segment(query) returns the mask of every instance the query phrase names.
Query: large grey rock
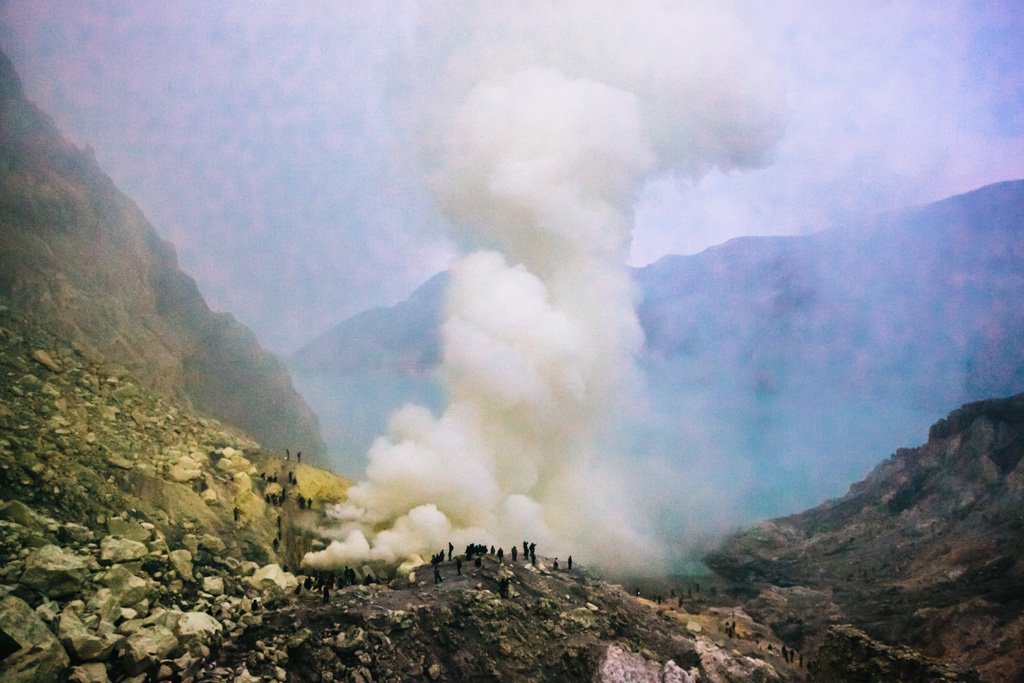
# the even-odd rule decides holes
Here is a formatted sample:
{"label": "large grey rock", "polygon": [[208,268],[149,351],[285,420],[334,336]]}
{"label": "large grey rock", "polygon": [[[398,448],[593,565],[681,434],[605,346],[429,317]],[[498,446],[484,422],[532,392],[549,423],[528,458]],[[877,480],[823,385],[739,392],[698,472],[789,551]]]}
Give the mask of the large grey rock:
{"label": "large grey rock", "polygon": [[102,587],[97,590],[89,599],[86,610],[90,613],[97,615],[102,622],[106,622],[113,623],[120,614],[120,610],[121,606],[110,589],[106,587]]}
{"label": "large grey rock", "polygon": [[177,549],[169,553],[169,560],[171,565],[183,580],[188,581],[193,581],[193,574],[192,553],[186,549]]}
{"label": "large grey rock", "polygon": [[13,500],[0,503],[0,519],[16,523],[31,529],[37,530],[41,530],[42,526],[31,509],[20,501]]}
{"label": "large grey rock", "polygon": [[180,616],[175,624],[173,631],[179,642],[180,647],[192,653],[198,652],[201,647],[209,647],[220,639],[223,627],[217,619],[204,612],[186,612]]}
{"label": "large grey rock", "polygon": [[123,638],[107,628],[101,628],[94,632],[90,630],[80,618],[77,610],[69,606],[61,614],[58,626],[57,636],[67,651],[78,662],[93,662],[107,659],[116,646],[120,643]]}
{"label": "large grey rock", "polygon": [[121,658],[122,663],[126,671],[131,675],[137,675],[153,670],[161,660],[169,657],[178,648],[178,641],[172,632],[167,628],[161,625],[155,624],[138,630],[127,637]]}
{"label": "large grey rock", "polygon": [[265,594],[281,595],[293,591],[298,584],[298,580],[293,574],[283,571],[280,565],[275,563],[263,566],[254,573],[249,579],[250,585]]}
{"label": "large grey rock", "polygon": [[100,562],[104,564],[113,564],[141,560],[149,554],[149,550],[144,543],[119,536],[106,536],[100,541]]}
{"label": "large grey rock", "polygon": [[100,578],[100,583],[108,588],[117,604],[123,606],[132,606],[152,596],[155,589],[153,582],[139,577],[123,565],[114,565]]}
{"label": "large grey rock", "polygon": [[152,531],[141,525],[140,523],[115,517],[108,520],[107,525],[109,535],[114,536],[119,536],[125,539],[144,543],[152,539]]}
{"label": "large grey rock", "polygon": [[47,545],[30,553],[25,560],[24,570],[20,579],[21,583],[42,593],[50,598],[63,598],[79,592],[83,582],[88,573],[88,562],[83,558],[54,545]]}
{"label": "large grey rock", "polygon": [[199,541],[199,547],[212,553],[215,555],[222,555],[226,549],[226,545],[222,539],[214,535],[206,533],[200,536]]}
{"label": "large grey rock", "polygon": [[699,672],[692,670],[688,673],[671,660],[664,664],[650,660],[639,654],[630,652],[612,644],[607,650],[594,676],[593,683],[619,683],[626,681],[633,683],[694,683],[700,679]]}
{"label": "large grey rock", "polygon": [[20,648],[0,661],[0,681],[7,683],[45,683],[61,680],[70,662],[67,654],[59,642],[29,605],[19,598],[9,595],[0,600],[0,639],[8,643],[12,642]]}

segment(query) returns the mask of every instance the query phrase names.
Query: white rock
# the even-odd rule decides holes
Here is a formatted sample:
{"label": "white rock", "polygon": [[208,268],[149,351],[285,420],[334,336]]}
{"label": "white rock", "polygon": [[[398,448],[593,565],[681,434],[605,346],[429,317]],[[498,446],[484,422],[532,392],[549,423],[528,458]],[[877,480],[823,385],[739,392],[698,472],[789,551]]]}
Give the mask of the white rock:
{"label": "white rock", "polygon": [[203,578],[202,589],[205,592],[213,596],[219,596],[224,594],[224,581],[222,577],[218,576],[209,576]]}
{"label": "white rock", "polygon": [[250,585],[260,591],[273,590],[279,590],[285,593],[293,592],[298,584],[298,580],[293,574],[283,571],[280,565],[275,563],[263,566],[252,575],[249,579]]}

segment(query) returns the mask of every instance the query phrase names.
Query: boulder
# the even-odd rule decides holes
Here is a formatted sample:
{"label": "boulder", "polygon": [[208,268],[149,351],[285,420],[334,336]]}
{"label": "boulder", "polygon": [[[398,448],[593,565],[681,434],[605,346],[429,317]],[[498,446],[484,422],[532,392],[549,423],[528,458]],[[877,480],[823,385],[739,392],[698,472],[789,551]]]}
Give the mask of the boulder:
{"label": "boulder", "polygon": [[204,612],[186,612],[180,616],[175,625],[173,631],[178,640],[180,647],[192,653],[197,653],[202,647],[210,647],[219,641],[223,628],[220,622],[212,616]]}
{"label": "boulder", "polygon": [[42,530],[42,526],[38,521],[33,511],[23,503],[16,500],[0,503],[0,520],[4,520],[16,523],[26,527],[37,531]]}
{"label": "boulder", "polygon": [[177,549],[169,553],[169,560],[172,566],[178,574],[184,580],[189,581],[193,580],[193,576],[192,553],[186,549]]}
{"label": "boulder", "polygon": [[57,639],[27,603],[16,596],[8,595],[0,600],[0,640],[9,654],[0,661],[0,680],[6,683],[60,681],[70,662],[67,654]]}
{"label": "boulder", "polygon": [[32,552],[26,557],[20,582],[50,598],[64,598],[79,592],[83,582],[89,571],[87,559],[54,545],[46,545]]}
{"label": "boulder", "polygon": [[202,476],[202,464],[193,456],[183,456],[170,468],[168,477],[172,480],[180,483],[184,483],[198,479]]}
{"label": "boulder", "polygon": [[42,349],[37,349],[32,352],[31,356],[34,361],[55,373],[60,373],[62,370],[61,366],[58,364],[48,352]]}
{"label": "boulder", "polygon": [[199,548],[203,549],[215,555],[222,555],[226,549],[226,545],[222,539],[214,535],[206,533],[199,538]]}
{"label": "boulder", "polygon": [[809,681],[826,681],[838,683],[871,680],[949,682],[975,682],[979,680],[978,672],[926,657],[908,647],[890,646],[874,640],[863,632],[849,625],[838,625],[830,628],[826,634],[814,657],[815,668]]}
{"label": "boulder", "polygon": [[102,661],[106,659],[123,638],[106,628],[90,631],[80,618],[77,610],[69,605],[61,614],[58,626],[57,636],[67,651],[78,662],[91,662]]}
{"label": "boulder", "polygon": [[129,635],[125,641],[121,657],[121,661],[127,673],[131,675],[138,675],[154,670],[161,660],[169,657],[178,647],[178,640],[168,628],[158,624],[154,624],[140,629]]}
{"label": "boulder", "polygon": [[89,613],[97,615],[101,622],[113,623],[120,615],[121,606],[111,590],[106,587],[100,588],[89,598],[86,609]]}
{"label": "boulder", "polygon": [[280,565],[275,563],[263,566],[249,578],[249,582],[252,587],[264,593],[291,593],[298,584],[298,580],[293,574],[283,571]]}
{"label": "boulder", "polygon": [[149,549],[141,542],[117,536],[106,536],[100,542],[100,562],[104,564],[113,564],[141,560],[149,555]]}
{"label": "boulder", "polygon": [[222,577],[218,576],[208,576],[203,578],[202,586],[202,590],[207,593],[214,596],[219,596],[224,594],[224,581]]}
{"label": "boulder", "polygon": [[119,518],[110,518],[107,523],[108,533],[112,536],[119,536],[125,539],[144,543],[152,540],[152,534],[151,530],[136,522]]}
{"label": "boulder", "polygon": [[73,667],[68,674],[67,681],[70,683],[108,683],[109,679],[107,673],[105,665],[100,662],[92,662]]}
{"label": "boulder", "polygon": [[639,654],[628,651],[614,645],[609,645],[593,678],[594,683],[618,683],[622,681],[629,681],[635,683],[694,683],[700,679],[699,672],[692,670],[688,673],[671,660],[664,664],[650,660]]}
{"label": "boulder", "polygon": [[154,589],[153,583],[136,575],[130,570],[122,565],[114,565],[100,578],[100,583],[108,588],[117,604],[121,606],[129,606],[134,605],[152,596]]}

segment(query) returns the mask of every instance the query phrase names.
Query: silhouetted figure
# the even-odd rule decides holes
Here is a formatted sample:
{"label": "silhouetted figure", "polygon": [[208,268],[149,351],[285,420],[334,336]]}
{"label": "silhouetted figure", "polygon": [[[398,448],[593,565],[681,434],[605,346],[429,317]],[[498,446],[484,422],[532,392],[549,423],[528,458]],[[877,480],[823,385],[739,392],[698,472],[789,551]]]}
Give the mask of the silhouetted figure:
{"label": "silhouetted figure", "polygon": [[573,563],[573,559],[571,555],[570,555],[567,560],[567,568],[570,572],[572,569]]}
{"label": "silhouetted figure", "polygon": [[491,555],[495,555],[495,546],[491,545],[490,548],[490,553]]}
{"label": "silhouetted figure", "polygon": [[300,450],[297,454],[297,462],[300,463],[301,463],[301,456],[302,454]]}
{"label": "silhouetted figure", "polygon": [[531,542],[529,545],[529,553],[531,556],[535,555],[536,543]]}
{"label": "silhouetted figure", "polygon": [[553,562],[553,569],[554,571],[558,571],[559,567],[559,562],[557,557],[556,557]]}
{"label": "silhouetted figure", "polygon": [[454,548],[453,544],[450,541],[448,544],[448,561],[451,562],[454,549]]}
{"label": "silhouetted figure", "polygon": [[497,558],[499,562],[503,562],[504,553],[503,548],[498,548],[497,553]]}
{"label": "silhouetted figure", "polygon": [[299,497],[297,498],[299,507],[302,511],[306,509],[306,503],[305,499],[301,496],[297,496]]}
{"label": "silhouetted figure", "polygon": [[512,549],[511,550],[511,555],[512,561],[514,564],[517,560],[517,546],[513,545]]}
{"label": "silhouetted figure", "polygon": [[524,558],[528,556],[529,554],[529,547],[527,541],[523,540],[523,552]]}
{"label": "silhouetted figure", "polygon": [[498,583],[500,597],[504,599],[508,598],[510,580],[506,577],[501,578]]}
{"label": "silhouetted figure", "polygon": [[289,449],[286,448],[286,461],[290,461],[290,453]]}
{"label": "silhouetted figure", "polygon": [[235,522],[237,523],[239,519],[240,511],[239,507],[234,507],[233,510],[233,517]]}
{"label": "silhouetted figure", "polygon": [[474,566],[479,569],[482,565],[482,561],[481,556],[477,555],[474,560]]}
{"label": "silhouetted figure", "polygon": [[531,552],[530,557],[531,565],[536,566],[536,554]]}
{"label": "silhouetted figure", "polygon": [[456,563],[457,575],[461,576],[462,562],[462,561],[461,557],[457,557],[455,561],[456,561]]}
{"label": "silhouetted figure", "polygon": [[435,565],[433,570],[434,578],[434,583],[437,584],[443,581],[443,579],[441,576],[439,566]]}
{"label": "silhouetted figure", "polygon": [[306,591],[310,590],[313,586],[313,578],[308,576],[305,579],[304,584]]}

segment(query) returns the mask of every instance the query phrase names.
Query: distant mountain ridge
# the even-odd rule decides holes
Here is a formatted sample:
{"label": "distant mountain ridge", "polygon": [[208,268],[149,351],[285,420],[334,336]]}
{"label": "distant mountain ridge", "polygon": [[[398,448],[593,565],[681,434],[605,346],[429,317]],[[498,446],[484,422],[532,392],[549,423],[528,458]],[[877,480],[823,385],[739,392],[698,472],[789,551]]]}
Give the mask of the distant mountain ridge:
{"label": "distant mountain ridge", "polygon": [[[925,206],[873,217],[820,233],[803,236],[739,238],[692,256],[669,256],[632,272],[638,290],[637,313],[647,338],[638,360],[649,387],[650,407],[635,420],[634,450],[672,459],[700,451],[707,462],[730,461],[747,476],[739,480],[723,471],[719,484],[735,492],[753,517],[792,511],[837,494],[892,449],[920,438],[934,417],[956,404],[1024,391],[1024,181],[1008,181]],[[347,452],[357,462],[394,408],[411,399],[439,408],[444,398],[432,369],[440,359],[438,324],[447,276],[441,273],[403,303],[346,320],[287,359],[297,381],[322,418],[359,415],[345,428],[326,434],[334,452]],[[365,399],[378,386],[384,394]]]}
{"label": "distant mountain ridge", "polygon": [[66,141],[50,120],[25,98],[19,79],[7,57],[0,52],[0,300],[18,312],[31,316],[82,349],[124,366],[145,385],[246,431],[268,448],[297,448],[314,457],[325,452],[315,416],[294,389],[285,366],[261,347],[253,334],[229,314],[210,312],[193,279],[180,271],[173,247],[159,237],[133,202],[119,191],[98,166],[90,150],[83,151]]}

